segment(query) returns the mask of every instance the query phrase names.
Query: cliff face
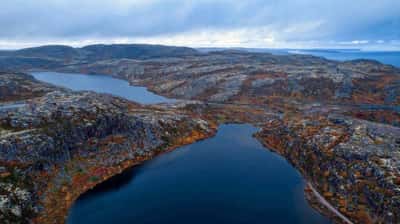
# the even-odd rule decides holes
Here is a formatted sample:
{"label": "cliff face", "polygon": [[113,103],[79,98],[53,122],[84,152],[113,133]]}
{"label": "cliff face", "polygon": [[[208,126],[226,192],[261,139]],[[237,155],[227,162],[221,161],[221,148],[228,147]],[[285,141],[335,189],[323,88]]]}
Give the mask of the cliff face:
{"label": "cliff face", "polygon": [[[97,183],[129,166],[150,158],[160,152],[207,137],[213,134],[215,130],[214,126],[199,117],[195,117],[173,109],[163,108],[149,108],[115,97],[88,92],[75,92],[53,88],[54,90],[41,96],[27,100],[21,107],[0,109],[0,176],[1,180],[0,187],[1,198],[0,209],[0,220],[4,223],[27,223],[34,218],[37,223],[63,222],[66,209],[78,195]],[[22,75],[14,85],[29,85],[47,88],[47,86]],[[2,75],[2,81],[13,78],[15,74]]]}

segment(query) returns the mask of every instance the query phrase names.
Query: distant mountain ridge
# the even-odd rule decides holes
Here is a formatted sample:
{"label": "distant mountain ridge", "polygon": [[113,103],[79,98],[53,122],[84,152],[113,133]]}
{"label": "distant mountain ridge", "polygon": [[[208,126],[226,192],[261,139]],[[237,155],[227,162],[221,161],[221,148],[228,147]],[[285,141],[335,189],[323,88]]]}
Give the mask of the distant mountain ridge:
{"label": "distant mountain ridge", "polygon": [[0,51],[0,68],[10,70],[17,68],[23,68],[33,64],[40,67],[56,67],[66,63],[88,63],[101,60],[120,59],[132,59],[141,60],[166,57],[181,57],[200,54],[197,50],[191,48],[159,45],[137,44],[112,44],[110,45],[100,44],[90,45],[81,48],[77,48],[61,45],[49,45],[12,51]]}

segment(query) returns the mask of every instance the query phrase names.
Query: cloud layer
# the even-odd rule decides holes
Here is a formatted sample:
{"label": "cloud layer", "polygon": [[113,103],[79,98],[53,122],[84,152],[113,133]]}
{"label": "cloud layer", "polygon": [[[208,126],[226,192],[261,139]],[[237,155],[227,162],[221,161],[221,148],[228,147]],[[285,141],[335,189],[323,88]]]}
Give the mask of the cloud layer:
{"label": "cloud layer", "polygon": [[105,0],[2,0],[0,4],[0,47],[20,47],[38,44],[53,43],[65,43],[75,45],[81,45],[99,42],[137,42],[160,43],[195,46],[232,46],[255,47],[317,47],[344,46],[373,46],[396,47],[400,38],[400,0],[390,0],[371,1],[365,0],[325,0],[251,0],[245,1],[223,0]]}

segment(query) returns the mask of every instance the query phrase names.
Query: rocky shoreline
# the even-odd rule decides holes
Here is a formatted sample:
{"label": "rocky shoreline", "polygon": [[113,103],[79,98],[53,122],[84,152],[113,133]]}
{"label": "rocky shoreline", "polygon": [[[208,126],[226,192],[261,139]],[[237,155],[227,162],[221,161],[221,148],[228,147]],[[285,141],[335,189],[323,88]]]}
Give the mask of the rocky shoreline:
{"label": "rocky shoreline", "polygon": [[399,161],[398,152],[391,150],[399,146],[391,146],[400,135],[400,129],[382,126],[377,124],[343,117],[331,117],[329,121],[322,117],[314,117],[307,126],[297,118],[282,122],[277,120],[271,121],[256,137],[269,148],[284,156],[289,162],[301,172],[306,179],[310,181],[317,191],[321,192],[324,198],[344,215],[357,223],[374,223],[378,222],[395,223],[398,219],[399,209],[397,197],[398,193],[398,175],[395,164]]}

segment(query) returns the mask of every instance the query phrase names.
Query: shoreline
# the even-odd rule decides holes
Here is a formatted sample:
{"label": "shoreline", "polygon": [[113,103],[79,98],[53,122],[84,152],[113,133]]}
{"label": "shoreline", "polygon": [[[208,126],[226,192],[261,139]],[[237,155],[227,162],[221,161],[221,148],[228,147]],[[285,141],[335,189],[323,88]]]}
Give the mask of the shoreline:
{"label": "shoreline", "polygon": [[298,172],[301,177],[305,181],[305,185],[303,189],[305,200],[306,198],[307,202],[314,210],[334,223],[343,224],[355,224],[337,210],[313,187],[311,183],[306,177],[303,173],[304,171],[300,168],[294,165],[278,148],[274,148],[274,147],[261,139],[256,132],[255,138],[262,144],[264,148],[280,156],[284,159]]}
{"label": "shoreline", "polygon": [[[39,213],[39,216],[33,219],[33,223],[47,224],[62,223],[67,223],[67,219],[69,210],[75,201],[84,193],[92,189],[99,184],[123,172],[128,169],[141,164],[156,157],[161,154],[170,152],[184,146],[213,137],[217,133],[217,128],[212,124],[210,133],[203,133],[194,131],[189,135],[176,140],[175,144],[163,149],[156,149],[153,154],[148,156],[144,156],[134,160],[126,160],[115,166],[111,167],[92,167],[92,169],[100,169],[105,170],[105,175],[99,177],[99,180],[82,186],[71,185],[67,186],[63,186],[56,192],[51,192],[51,185],[45,191],[50,194],[39,203],[44,207],[44,211]],[[76,176],[71,179],[77,178]]]}

